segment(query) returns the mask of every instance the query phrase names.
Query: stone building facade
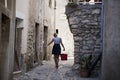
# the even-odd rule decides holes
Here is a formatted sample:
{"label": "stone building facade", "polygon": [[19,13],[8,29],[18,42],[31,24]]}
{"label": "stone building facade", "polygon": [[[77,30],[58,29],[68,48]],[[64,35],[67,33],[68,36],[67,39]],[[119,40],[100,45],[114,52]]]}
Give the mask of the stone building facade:
{"label": "stone building facade", "polygon": [[68,20],[69,25],[72,33],[73,33],[74,41],[74,57],[75,61],[74,62],[76,67],[76,65],[79,66],[75,68],[78,68],[79,67],[80,57],[81,55],[86,54],[92,54],[94,56],[98,56],[98,54],[102,52],[101,47],[101,42],[102,44],[101,37],[101,4],[87,4],[85,5],[80,3],[79,5],[71,6],[72,5],[67,5],[66,8],[66,13]]}
{"label": "stone building facade", "polygon": [[[19,71],[19,70],[23,72],[28,71],[37,65],[43,64],[41,63],[43,62],[41,61],[50,59],[51,55],[51,46],[47,48],[46,46],[48,42],[50,42],[51,39],[54,32],[54,12],[54,1],[52,0],[51,1],[47,0],[43,1],[44,0],[25,0],[27,1],[16,0],[16,23],[19,24],[15,26],[17,27],[16,30],[16,52],[14,69],[15,71]],[[17,35],[18,32],[19,35]],[[21,33],[21,38],[20,36]],[[22,67],[21,65],[22,63]]]}
{"label": "stone building facade", "polygon": [[50,47],[46,47],[47,43],[51,41],[54,31],[55,31],[54,26],[54,0],[1,0],[0,3],[0,80],[12,80],[13,76],[13,74],[15,75],[19,73],[24,73],[27,71],[28,71],[37,65],[43,64],[42,63],[42,61],[45,60],[49,60],[51,56],[51,45]]}
{"label": "stone building facade", "polygon": [[15,0],[0,0],[0,80],[12,80],[13,63],[14,57],[13,59],[14,53],[14,49],[15,33]]}

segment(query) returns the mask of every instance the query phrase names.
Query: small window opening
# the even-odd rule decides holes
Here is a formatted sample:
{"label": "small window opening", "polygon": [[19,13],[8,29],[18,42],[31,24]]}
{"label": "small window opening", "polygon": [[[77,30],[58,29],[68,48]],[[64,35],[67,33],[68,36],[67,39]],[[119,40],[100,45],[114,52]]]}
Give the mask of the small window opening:
{"label": "small window opening", "polygon": [[56,29],[56,33],[58,34],[58,29]]}

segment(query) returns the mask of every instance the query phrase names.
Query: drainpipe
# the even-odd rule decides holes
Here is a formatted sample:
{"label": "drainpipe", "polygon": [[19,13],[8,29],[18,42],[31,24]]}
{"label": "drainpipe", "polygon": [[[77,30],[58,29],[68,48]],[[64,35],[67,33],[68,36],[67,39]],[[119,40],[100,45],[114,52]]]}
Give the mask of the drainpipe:
{"label": "drainpipe", "polygon": [[8,2],[7,4],[7,0],[5,0],[5,8],[7,8]]}
{"label": "drainpipe", "polygon": [[101,46],[102,54],[103,52],[103,42],[104,44],[103,39],[104,26],[104,0],[102,2],[102,4],[101,8],[102,6],[101,15],[101,42],[102,40]]}
{"label": "drainpipe", "polygon": [[[104,24],[104,2],[106,1],[102,0],[102,4],[101,17],[101,43],[102,41],[101,46],[102,53],[103,55],[104,50],[103,52],[104,46],[104,44],[103,46],[104,42],[104,38],[103,40],[104,36],[104,29],[105,31]],[[101,64],[101,73],[100,80],[102,80],[102,74],[103,76],[102,68],[103,64]],[[101,60],[103,63],[103,58]],[[102,56],[102,57],[103,57],[104,56]]]}
{"label": "drainpipe", "polygon": [[56,0],[54,0],[54,32],[55,34],[56,24]]}

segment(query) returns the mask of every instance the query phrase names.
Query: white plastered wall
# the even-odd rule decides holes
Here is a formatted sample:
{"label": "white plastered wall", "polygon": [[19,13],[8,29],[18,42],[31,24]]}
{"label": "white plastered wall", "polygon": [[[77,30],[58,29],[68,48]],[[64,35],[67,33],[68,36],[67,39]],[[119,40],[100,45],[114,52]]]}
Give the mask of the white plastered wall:
{"label": "white plastered wall", "polygon": [[73,59],[74,51],[74,46],[73,35],[70,30],[67,19],[65,13],[65,6],[67,5],[68,1],[69,0],[56,0],[56,29],[58,29],[58,36],[61,37],[66,50],[65,53],[67,53],[69,57],[72,57]]}
{"label": "white plastered wall", "polygon": [[29,14],[28,16],[29,12],[28,14],[29,10],[28,12],[29,8],[29,0],[16,0],[16,17],[22,19],[23,20],[22,25],[24,25],[20,27],[23,28],[22,33],[22,37],[21,48],[21,52],[22,54],[26,53],[27,49],[27,39],[28,27],[28,23],[29,25],[28,20]]}

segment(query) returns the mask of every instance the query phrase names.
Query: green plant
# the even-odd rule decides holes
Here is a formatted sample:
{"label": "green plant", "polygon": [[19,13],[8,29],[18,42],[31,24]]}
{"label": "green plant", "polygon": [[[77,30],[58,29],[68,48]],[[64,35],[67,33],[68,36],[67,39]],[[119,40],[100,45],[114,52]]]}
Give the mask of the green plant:
{"label": "green plant", "polygon": [[70,7],[74,8],[78,6],[75,2],[70,2],[66,5],[69,7]]}
{"label": "green plant", "polygon": [[80,59],[80,67],[81,71],[83,69],[89,69],[90,63],[91,65],[92,55],[90,54],[85,54],[81,56]]}

